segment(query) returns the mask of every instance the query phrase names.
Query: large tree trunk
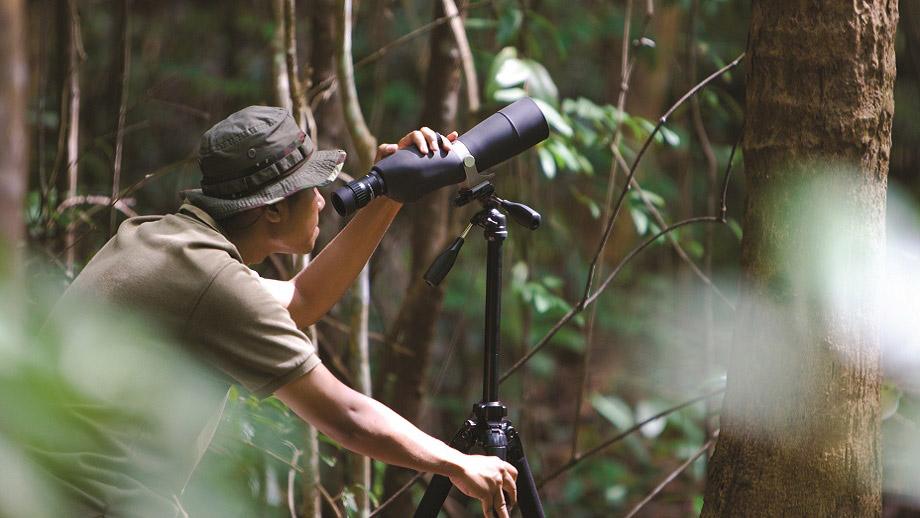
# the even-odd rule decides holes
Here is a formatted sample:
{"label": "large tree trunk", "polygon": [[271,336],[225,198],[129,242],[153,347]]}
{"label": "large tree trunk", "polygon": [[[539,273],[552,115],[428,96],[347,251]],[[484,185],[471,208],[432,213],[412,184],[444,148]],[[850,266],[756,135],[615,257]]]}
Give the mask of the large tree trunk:
{"label": "large tree trunk", "polygon": [[[22,210],[27,178],[28,156],[26,123],[27,89],[28,70],[26,66],[23,4],[20,0],[2,0],[0,6],[0,68],[3,72],[0,76],[0,125],[0,147],[3,151],[3,157],[0,161],[0,235],[3,250],[12,251],[23,235]],[[0,257],[0,263],[13,260],[13,257]]]}
{"label": "large tree trunk", "polygon": [[743,296],[738,312],[735,346],[730,359],[719,441],[711,462],[703,516],[879,516],[881,511],[881,471],[879,451],[879,353],[874,286],[884,245],[886,185],[893,112],[894,50],[897,4],[895,0],[855,1],[756,0],[753,4],[748,61],[747,119],[743,145],[748,185],[742,248]]}
{"label": "large tree trunk", "polygon": [[[430,287],[422,280],[422,274],[444,246],[448,238],[449,190],[441,190],[427,196],[419,202],[408,207],[412,218],[410,286],[396,321],[388,334],[382,379],[386,386],[383,393],[384,401],[406,419],[415,422],[418,418],[423,401],[428,361],[443,298],[443,289]],[[424,104],[419,124],[444,133],[451,131],[456,123],[457,105],[460,83],[461,59],[456,40],[449,25],[443,23],[432,31],[430,39],[430,60]],[[386,495],[392,494],[408,481],[408,471],[395,468],[387,468],[384,486]],[[407,493],[392,505],[392,516],[408,516],[412,515],[411,500]],[[443,0],[435,0],[434,18],[440,18],[445,12]]]}

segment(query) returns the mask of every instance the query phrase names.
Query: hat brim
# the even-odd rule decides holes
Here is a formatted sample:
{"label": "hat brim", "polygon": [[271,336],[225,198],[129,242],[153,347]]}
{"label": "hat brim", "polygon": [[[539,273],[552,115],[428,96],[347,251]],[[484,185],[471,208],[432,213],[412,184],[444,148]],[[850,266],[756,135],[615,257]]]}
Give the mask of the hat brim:
{"label": "hat brim", "polygon": [[235,199],[226,199],[206,195],[199,189],[181,191],[188,201],[204,210],[215,219],[221,219],[237,213],[275,203],[295,193],[308,188],[325,186],[335,180],[344,165],[345,152],[341,150],[318,150],[294,172],[275,182],[264,187],[252,195]]}

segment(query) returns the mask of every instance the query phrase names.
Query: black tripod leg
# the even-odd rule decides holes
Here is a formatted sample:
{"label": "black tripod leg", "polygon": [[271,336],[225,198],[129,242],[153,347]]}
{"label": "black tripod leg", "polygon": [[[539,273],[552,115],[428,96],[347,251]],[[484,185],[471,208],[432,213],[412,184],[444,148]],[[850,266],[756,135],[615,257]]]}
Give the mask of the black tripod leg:
{"label": "black tripod leg", "polygon": [[437,518],[438,515],[450,491],[453,486],[449,478],[439,475],[435,475],[432,479],[426,490],[422,499],[414,515],[415,518]]}
{"label": "black tripod leg", "polygon": [[[441,475],[435,475],[428,486],[419,505],[414,514],[414,518],[437,518],[438,515],[453,485],[449,478]],[[466,454],[472,446],[474,441],[473,432],[476,424],[471,421],[467,421],[450,442],[450,446]]]}
{"label": "black tripod leg", "polygon": [[517,505],[521,511],[523,518],[544,518],[543,508],[529,464],[524,454],[520,438],[516,432],[510,432],[509,437],[509,462],[519,471],[516,483],[517,489]]}

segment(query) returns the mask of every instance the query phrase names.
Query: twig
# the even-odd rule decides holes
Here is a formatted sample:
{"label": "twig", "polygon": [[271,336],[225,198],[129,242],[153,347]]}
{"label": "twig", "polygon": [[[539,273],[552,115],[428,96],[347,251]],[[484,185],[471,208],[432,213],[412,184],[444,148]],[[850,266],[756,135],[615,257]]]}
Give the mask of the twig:
{"label": "twig", "polygon": [[423,473],[418,473],[385,501],[377,507],[369,514],[369,518],[375,516],[381,512],[422,478]]}
{"label": "twig", "polygon": [[584,290],[584,298],[590,292],[596,273],[598,262],[609,238],[626,196],[630,188],[630,184],[637,171],[638,166],[657,134],[673,113],[685,102],[712,81],[738,65],[744,54],[742,53],[730,63],[721,68],[693,87],[678,100],[658,121],[652,132],[647,137],[634,160],[627,176],[627,180],[608,220],[604,234],[590,267]]}
{"label": "twig", "polygon": [[335,514],[337,518],[342,518],[342,514],[339,510],[337,505],[332,497],[327,491],[324,486],[320,485],[318,487],[321,494]]}
{"label": "twig", "polygon": [[131,0],[123,0],[120,4],[121,11],[120,16],[123,28],[121,36],[122,58],[120,74],[121,80],[119,95],[118,112],[115,129],[115,140],[113,164],[112,189],[109,223],[108,238],[115,234],[117,219],[117,212],[115,207],[120,184],[124,137],[124,130],[126,118],[131,53],[130,48],[130,12]]}
{"label": "twig", "polygon": [[691,465],[713,445],[718,435],[718,430],[716,430],[711,438],[686,461],[673,471],[641,501],[632,508],[625,518],[631,518],[635,515],[656,496],[671,482]]}
{"label": "twig", "polygon": [[[733,311],[735,310],[734,304],[728,298],[715,284],[709,275],[704,272],[700,268],[687,253],[672,233],[667,235],[668,240],[675,252],[690,268],[693,273],[706,285],[712,290],[727,307]],[[661,229],[668,226],[662,215],[655,205],[648,198],[634,177],[630,184],[632,189],[636,190],[647,209],[653,217]],[[626,163],[618,149],[615,153],[616,160],[623,166]]]}
{"label": "twig", "polygon": [[[637,167],[653,139],[671,114],[683,103],[707,84],[737,65],[745,55],[741,54],[734,60],[711,75],[695,86],[676,102],[659,120],[653,131],[648,136],[633,163],[624,186],[612,213],[608,219],[604,234],[589,268],[589,273],[582,299],[560,319],[540,341],[499,378],[501,383],[518,369],[546,344],[564,325],[593,302],[625,264],[640,251],[646,248],[658,238],[682,226],[694,223],[709,222],[724,222],[725,210],[718,216],[706,216],[682,221],[663,230],[626,256],[611,275],[607,277],[601,288],[592,295],[591,290],[601,254],[604,249],[612,231],[613,226],[637,169]],[[723,189],[723,193],[727,193],[727,179],[731,170],[731,160],[730,160]],[[724,208],[727,202],[723,199],[722,204]]]}
{"label": "twig", "polygon": [[[288,471],[287,490],[287,503],[291,518],[298,518],[295,500],[294,499],[294,484],[297,471],[292,468]],[[294,447],[294,453],[291,462],[291,466],[296,466],[302,451]]]}
{"label": "twig", "polygon": [[249,440],[237,436],[233,436],[240,442],[260,451],[265,454],[284,464],[293,470],[297,471],[298,473],[302,473],[303,469],[295,464],[292,463],[283,457],[272,451],[257,445]]}
{"label": "twig", "polygon": [[78,196],[69,197],[62,201],[60,205],[56,208],[56,213],[63,213],[64,211],[76,206],[85,204],[99,206],[110,207],[122,213],[128,217],[134,217],[138,215],[131,207],[135,205],[136,200],[132,198],[118,200],[114,203],[111,202],[111,198],[107,196],[97,195],[76,195]]}
{"label": "twig", "polygon": [[[581,414],[584,398],[588,388],[591,345],[593,341],[597,307],[592,307],[589,312],[584,334],[585,338],[585,344],[579,376],[580,382],[574,411],[570,449],[570,457],[575,458],[577,451]],[[611,149],[616,154],[622,134],[622,118],[629,88],[632,66],[629,54],[633,0],[627,0],[625,8],[623,33],[621,45],[621,57],[620,90],[617,107],[620,117],[612,141]],[[604,220],[608,219],[608,214],[615,189],[615,182],[618,163],[615,159],[610,169],[604,208]]]}
{"label": "twig", "polygon": [[637,431],[646,425],[668,415],[691,405],[718,395],[724,392],[724,388],[719,389],[676,405],[635,424],[631,427],[603,442],[591,449],[578,455],[543,478],[537,485],[541,487],[565,472],[569,470],[582,461],[602,451],[612,445],[624,439],[631,434]]}

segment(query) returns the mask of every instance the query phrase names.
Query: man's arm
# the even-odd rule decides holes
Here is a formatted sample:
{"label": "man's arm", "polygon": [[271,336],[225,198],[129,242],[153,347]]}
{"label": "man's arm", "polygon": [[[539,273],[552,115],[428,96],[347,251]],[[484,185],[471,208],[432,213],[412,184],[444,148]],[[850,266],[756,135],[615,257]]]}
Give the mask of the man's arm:
{"label": "man's arm", "polygon": [[[384,196],[374,200],[358,213],[306,268],[296,275],[290,282],[293,287],[275,287],[271,289],[287,308],[298,327],[302,329],[314,323],[324,316],[341,297],[357,276],[379,244],[384,234],[403,205]],[[426,127],[405,135],[397,144],[383,144],[378,148],[377,161],[403,148],[415,145],[424,153],[442,148],[448,152],[451,148],[451,142],[457,138],[457,133],[453,132],[440,142],[436,133]]]}
{"label": "man's arm", "polygon": [[[387,463],[449,477],[455,486],[469,496],[482,501],[484,516],[490,516],[493,509],[501,517],[506,518],[516,499],[516,468],[496,457],[463,454],[423,432],[384,405],[345,386],[323,366],[319,365],[307,374],[278,390],[275,394],[302,418],[350,450],[372,457]],[[509,499],[506,506],[503,490]]]}
{"label": "man's arm", "polygon": [[379,244],[384,234],[403,205],[388,198],[382,197],[374,200],[358,213],[309,265],[295,276],[290,282],[293,288],[288,309],[297,326],[302,329],[314,323],[324,316],[334,304],[338,302],[357,276]]}

